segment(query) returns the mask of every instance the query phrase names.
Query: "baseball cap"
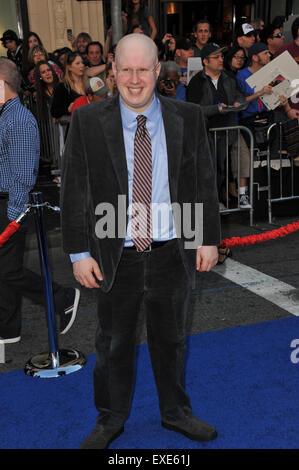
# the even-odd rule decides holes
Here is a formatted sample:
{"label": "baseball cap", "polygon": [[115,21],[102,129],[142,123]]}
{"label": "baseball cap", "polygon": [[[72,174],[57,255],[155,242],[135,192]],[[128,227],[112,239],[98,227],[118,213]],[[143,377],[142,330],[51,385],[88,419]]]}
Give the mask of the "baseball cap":
{"label": "baseball cap", "polygon": [[253,44],[248,50],[248,57],[251,61],[252,56],[269,49],[267,45],[261,42],[260,42]]}
{"label": "baseball cap", "polygon": [[103,80],[98,77],[92,77],[88,79],[87,80],[84,87],[86,95],[87,94],[93,94],[97,96],[104,96],[109,90],[108,88],[103,81]]}
{"label": "baseball cap", "polygon": [[247,35],[251,35],[255,33],[255,30],[252,25],[248,24],[249,23],[244,23],[237,28],[236,33],[236,37],[247,36]]}
{"label": "baseball cap", "polygon": [[3,33],[3,37],[0,38],[0,41],[1,39],[2,43],[5,43],[6,40],[13,40],[17,42],[19,41],[17,34],[12,30],[7,30]]}
{"label": "baseball cap", "polygon": [[189,50],[190,49],[193,47],[193,43],[187,38],[177,36],[176,38],[175,36],[175,41],[176,47],[175,45],[176,50],[179,49]]}
{"label": "baseball cap", "polygon": [[227,48],[225,47],[220,47],[218,44],[214,43],[208,43],[203,47],[201,51],[200,56],[202,60],[206,58],[210,55],[217,52],[221,52],[225,50]]}

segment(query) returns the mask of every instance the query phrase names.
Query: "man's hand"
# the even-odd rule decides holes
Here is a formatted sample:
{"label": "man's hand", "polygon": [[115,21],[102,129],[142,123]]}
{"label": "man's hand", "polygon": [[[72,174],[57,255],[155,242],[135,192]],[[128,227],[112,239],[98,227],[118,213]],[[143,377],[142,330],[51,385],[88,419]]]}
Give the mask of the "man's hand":
{"label": "man's hand", "polygon": [[209,271],[217,264],[218,260],[218,251],[217,246],[203,246],[199,248],[198,247],[197,252],[196,269],[201,272],[205,271]]}
{"label": "man's hand", "polygon": [[71,37],[68,37],[68,41],[71,43],[71,47],[74,52],[75,48],[76,37],[72,35]]}
{"label": "man's hand", "polygon": [[98,264],[92,257],[88,257],[73,263],[73,270],[74,276],[79,283],[83,286],[89,288],[99,288],[99,285],[96,280],[103,281],[103,277],[98,265]]}
{"label": "man's hand", "polygon": [[299,119],[299,110],[294,109],[290,109],[287,113],[288,118],[291,119],[297,119],[295,118]]}
{"label": "man's hand", "polygon": [[219,102],[218,107],[219,112],[223,112],[222,111],[223,108],[227,108],[227,105],[224,103],[220,103]]}
{"label": "man's hand", "polygon": [[162,43],[165,44],[166,42],[167,41],[168,41],[173,37],[172,34],[168,33],[166,33],[162,39]]}
{"label": "man's hand", "polygon": [[282,106],[284,106],[288,104],[288,99],[283,95],[279,95],[279,99]]}
{"label": "man's hand", "polygon": [[169,88],[165,85],[165,81],[163,81],[163,90],[167,95],[174,96],[175,98],[176,94],[176,88],[174,82],[171,88]]}
{"label": "man's hand", "polygon": [[184,86],[187,86],[187,76],[181,76],[179,80]]}
{"label": "man's hand", "polygon": [[73,101],[69,106],[68,108],[68,112],[71,113],[74,103]]}
{"label": "man's hand", "polygon": [[271,86],[267,85],[263,87],[261,91],[260,89],[259,96],[262,96],[264,94],[272,94],[273,90]]}

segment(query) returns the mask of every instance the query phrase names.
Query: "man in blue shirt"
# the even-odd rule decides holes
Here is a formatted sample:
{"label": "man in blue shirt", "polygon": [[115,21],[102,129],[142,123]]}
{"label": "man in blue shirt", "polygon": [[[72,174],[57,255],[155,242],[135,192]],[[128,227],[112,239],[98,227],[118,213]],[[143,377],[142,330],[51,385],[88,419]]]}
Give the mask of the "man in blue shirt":
{"label": "man in blue shirt", "polygon": [[[270,51],[267,45],[259,41],[249,48],[248,52],[249,66],[239,71],[237,75],[238,84],[246,97],[246,100],[249,104],[246,110],[242,111],[240,123],[250,129],[255,137],[259,120],[263,120],[268,127],[275,122],[286,120],[286,118],[293,119],[297,117],[296,110],[291,108],[288,102],[284,96],[280,96],[280,100],[282,106],[273,111],[268,109],[261,99],[261,95],[272,94],[272,87],[266,82],[262,89],[256,90],[250,87],[246,80],[253,74],[269,63],[271,59]],[[271,144],[271,151],[274,155],[279,149],[279,133],[277,132]],[[248,133],[243,134],[248,146],[250,145]],[[264,138],[264,142],[259,141],[259,145],[266,145],[266,141]]]}
{"label": "man in blue shirt", "polygon": [[175,50],[174,61],[180,66],[181,70],[181,76],[180,81],[186,88],[187,84],[188,59],[194,56],[193,44],[188,38],[180,37],[176,37],[176,46]]}
{"label": "man in blue shirt", "polygon": [[246,100],[249,104],[246,110],[241,113],[242,118],[246,118],[264,111],[268,111],[266,105],[261,101],[260,97],[264,94],[272,94],[272,87],[266,84],[261,90],[255,90],[250,87],[246,81],[246,79],[270,62],[270,52],[267,45],[263,43],[256,43],[248,50],[248,58],[250,62],[249,66],[239,71],[237,75],[237,79],[240,87],[243,93],[247,98]]}
{"label": "man in blue shirt", "polygon": [[[73,115],[63,160],[61,204],[63,243],[65,252],[71,255],[75,279],[86,288],[97,288],[98,326],[96,334],[97,359],[94,371],[95,404],[99,414],[95,428],[82,444],[81,449],[104,449],[123,432],[125,422],[129,415],[134,383],[136,332],[141,304],[145,304],[147,328],[147,339],[158,392],[162,426],[198,441],[214,439],[218,433],[213,427],[194,416],[184,388],[184,354],[188,301],[196,271],[209,271],[218,261],[217,247],[220,237],[218,204],[214,170],[208,143],[203,116],[199,106],[155,95],[156,82],[160,71],[156,46],[148,36],[131,34],[122,38],[118,44],[113,69],[117,82],[119,96],[78,109]],[[192,221],[196,221],[196,205],[203,202],[203,220],[194,231],[195,243],[187,244],[190,237],[185,230],[188,219],[181,211],[185,205],[189,208]],[[202,242],[196,237],[203,229]]]}
{"label": "man in blue shirt", "polygon": [[[38,172],[40,149],[38,126],[34,117],[20,102],[18,95],[21,82],[21,77],[16,66],[11,60],[2,58],[0,62],[0,234],[4,231],[8,225],[25,211],[28,203],[29,193],[35,183]],[[20,302],[22,294],[38,304],[44,304],[44,296],[41,277],[33,272],[23,268],[23,259],[25,248],[26,222],[19,229],[0,249],[0,344],[14,343],[20,341],[21,327],[21,317]],[[79,289],[65,288],[53,283],[53,289],[56,312],[60,314],[60,330],[62,334],[66,333],[72,325],[76,315],[80,294]]]}
{"label": "man in blue shirt", "polygon": [[[256,43],[248,50],[248,57],[250,62],[249,66],[239,71],[237,75],[237,80],[242,91],[246,97],[246,101],[250,103],[245,111],[242,111],[242,119],[253,117],[260,113],[268,111],[267,107],[260,98],[263,94],[272,94],[272,87],[267,84],[260,90],[255,90],[250,87],[246,81],[248,77],[249,77],[256,72],[269,63],[271,59],[271,55],[267,44],[261,43]],[[289,119],[293,119],[298,117],[296,112],[290,108],[285,98],[281,96],[282,109]]]}

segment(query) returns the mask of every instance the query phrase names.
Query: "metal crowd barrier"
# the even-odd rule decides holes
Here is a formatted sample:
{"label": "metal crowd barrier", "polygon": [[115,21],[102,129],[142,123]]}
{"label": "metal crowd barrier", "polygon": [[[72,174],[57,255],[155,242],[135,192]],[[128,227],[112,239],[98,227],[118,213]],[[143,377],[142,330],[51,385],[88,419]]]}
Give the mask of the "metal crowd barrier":
{"label": "metal crowd barrier", "polygon": [[[295,194],[294,189],[295,178],[294,171],[294,162],[293,160],[286,150],[283,150],[283,141],[282,122],[280,122],[271,124],[267,131],[267,168],[268,212],[268,222],[272,224],[272,204],[277,202],[288,201],[292,200],[299,199],[299,194]],[[278,159],[276,159],[276,167],[279,172],[279,193],[277,197],[273,197],[272,192],[271,171],[273,159],[271,159],[270,138],[271,134],[275,128],[279,128],[279,140]],[[287,168],[285,167],[290,167],[291,176],[290,187],[286,188],[283,187],[283,168]],[[285,194],[289,189],[289,194],[285,196]]]}
{"label": "metal crowd barrier", "polygon": [[[232,213],[239,211],[249,211],[250,223],[251,227],[253,224],[253,216],[254,212],[253,201],[253,176],[254,158],[253,154],[254,148],[254,138],[252,133],[246,126],[233,126],[231,127],[212,128],[208,130],[214,135],[214,146],[216,165],[217,167],[217,133],[221,132],[225,136],[226,170],[226,179],[225,183],[226,189],[226,209],[219,210],[221,214]],[[239,203],[240,197],[240,161],[241,157],[240,150],[240,141],[241,131],[242,131],[248,134],[250,141],[249,154],[250,154],[249,189],[249,197],[250,207],[246,208],[241,208]],[[238,203],[237,207],[229,207],[229,170],[230,156],[229,133],[233,132],[237,133],[237,165],[238,173],[237,177],[238,189]]]}
{"label": "metal crowd barrier", "polygon": [[[267,186],[260,187],[258,184],[258,193],[261,191],[267,191],[268,195],[267,206],[268,204],[268,222],[272,224],[272,203],[299,199],[299,194],[295,194],[294,189],[294,160],[284,153],[282,146],[283,137],[282,128],[282,122],[277,122],[270,125],[267,131],[267,150],[260,150],[254,143],[254,135],[250,129],[244,126],[238,126],[211,128],[209,131],[213,136],[216,167],[217,170],[217,148],[218,146],[217,137],[221,132],[221,136],[225,136],[225,156],[226,176],[225,180],[226,198],[226,208],[219,211],[222,214],[232,213],[240,211],[249,211],[250,225],[253,226],[254,208],[254,174],[255,156],[261,164],[261,159],[266,158],[265,164],[267,164]],[[24,105],[33,113],[37,120],[40,129],[41,147],[41,159],[50,157],[52,165],[58,168],[51,172],[56,175],[60,175],[61,159],[63,152],[70,120],[70,116],[63,116],[58,120],[54,120],[49,111],[47,120],[43,121],[40,118],[37,105],[34,97],[31,93],[30,95],[24,95],[22,100]],[[249,194],[250,207],[246,208],[242,208],[239,203],[240,197],[240,164],[241,160],[240,143],[241,131],[247,133],[250,141],[249,152],[250,157]],[[237,145],[237,165],[238,173],[237,177],[238,189],[238,202],[237,207],[230,207],[229,198],[229,184],[230,146],[229,140],[231,131],[236,133]],[[272,194],[271,173],[271,169],[273,165],[273,160],[271,157],[271,134],[275,128],[279,129],[278,169],[280,173],[279,178],[279,196],[274,198]],[[284,195],[286,188],[283,188],[283,178],[282,171],[288,161],[291,171],[291,189],[290,194]]]}

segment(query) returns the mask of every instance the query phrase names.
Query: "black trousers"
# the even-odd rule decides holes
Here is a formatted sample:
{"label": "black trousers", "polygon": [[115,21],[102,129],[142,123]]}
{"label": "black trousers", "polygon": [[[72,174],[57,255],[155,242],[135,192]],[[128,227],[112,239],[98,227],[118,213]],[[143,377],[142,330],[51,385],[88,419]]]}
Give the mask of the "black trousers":
{"label": "black trousers", "polygon": [[[26,235],[27,230],[25,222],[20,228],[0,249],[0,336],[7,337],[12,337],[20,335],[21,331],[21,296],[29,298],[35,303],[44,305],[44,295],[41,276],[23,267],[23,261],[25,249]],[[53,282],[53,291],[55,306],[57,312],[64,308],[64,288]],[[7,217],[7,201],[0,198],[0,234],[6,228],[10,221]]]}
{"label": "black trousers", "polygon": [[94,383],[95,405],[100,413],[99,421],[111,425],[122,425],[129,415],[133,391],[135,366],[136,330],[141,303],[144,302],[146,314],[147,340],[156,384],[158,392],[160,412],[163,419],[178,419],[186,417],[192,413],[189,399],[184,390],[184,369],[186,325],[191,286],[180,256],[177,240],[173,240],[150,252],[140,253],[134,250],[124,249],[112,290],[108,293],[98,292],[98,328],[96,334],[97,359],[94,371]]}

